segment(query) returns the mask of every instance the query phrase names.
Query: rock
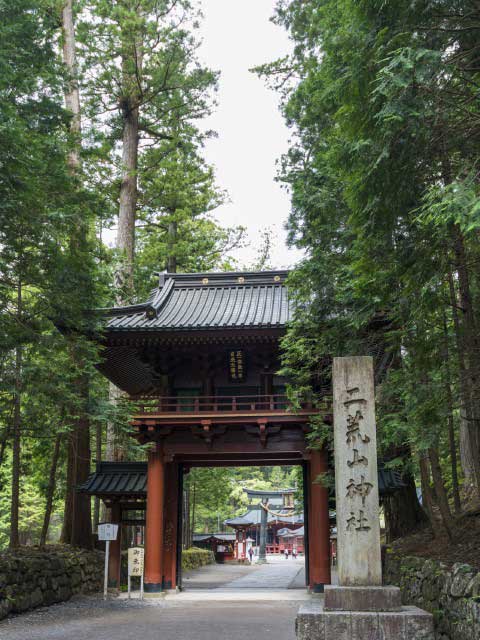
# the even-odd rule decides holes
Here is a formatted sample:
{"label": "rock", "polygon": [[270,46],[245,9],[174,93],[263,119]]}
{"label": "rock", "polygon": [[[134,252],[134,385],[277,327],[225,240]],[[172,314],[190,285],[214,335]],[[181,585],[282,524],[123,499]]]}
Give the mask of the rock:
{"label": "rock", "polygon": [[464,596],[467,587],[471,581],[473,577],[473,569],[470,565],[464,564],[455,564],[453,567],[453,579],[450,588],[450,594],[454,597],[460,597]]}
{"label": "rock", "polygon": [[435,640],[475,640],[480,637],[480,573],[470,565],[463,563],[457,563],[450,569],[445,564],[416,557],[396,558],[391,554],[385,554],[385,574],[389,584],[398,584],[401,588],[403,603],[424,608],[433,613],[435,625]]}
{"label": "rock", "polygon": [[473,576],[466,588],[465,595],[470,596],[476,598],[480,597],[480,572]]}

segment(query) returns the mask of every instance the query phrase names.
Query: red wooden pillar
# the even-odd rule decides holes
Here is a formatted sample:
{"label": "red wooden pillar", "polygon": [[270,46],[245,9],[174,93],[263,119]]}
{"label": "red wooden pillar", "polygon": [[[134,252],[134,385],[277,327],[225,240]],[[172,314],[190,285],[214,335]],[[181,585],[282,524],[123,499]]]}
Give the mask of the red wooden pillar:
{"label": "red wooden pillar", "polygon": [[165,467],[163,457],[163,446],[159,443],[155,443],[148,453],[147,494],[145,554],[144,587],[146,593],[160,593],[163,589],[163,548],[164,526],[165,478],[164,479]]}
{"label": "red wooden pillar", "polygon": [[177,585],[177,569],[176,565],[177,557],[178,533],[178,476],[179,472],[177,464],[172,462],[165,465],[165,498],[164,521],[164,555],[163,559],[164,571],[164,589],[175,589]]}
{"label": "red wooden pillar", "polygon": [[331,584],[330,563],[330,533],[329,522],[328,489],[315,482],[319,475],[328,472],[327,455],[325,449],[311,452],[310,465],[309,510],[309,586],[312,592],[323,592],[325,584]]}
{"label": "red wooden pillar", "polygon": [[111,507],[111,523],[118,524],[118,530],[117,539],[113,541],[110,541],[109,548],[108,587],[118,589],[120,589],[121,555],[121,507],[119,502],[114,502]]}

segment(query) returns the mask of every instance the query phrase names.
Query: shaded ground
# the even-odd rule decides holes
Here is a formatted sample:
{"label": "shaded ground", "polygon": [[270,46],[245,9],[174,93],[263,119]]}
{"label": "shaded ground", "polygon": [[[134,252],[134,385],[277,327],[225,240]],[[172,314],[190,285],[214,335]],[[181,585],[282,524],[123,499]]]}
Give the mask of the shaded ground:
{"label": "shaded ground", "polygon": [[125,594],[118,598],[111,598],[105,602],[101,596],[77,597],[68,602],[6,619],[0,623],[0,640],[7,640],[148,640],[295,640],[294,626],[296,614],[302,600],[310,598],[304,587],[303,560],[270,558],[268,565],[213,565],[185,574],[187,589],[181,593],[172,593],[163,598],[139,600],[137,592],[130,601]]}
{"label": "shaded ground", "polygon": [[105,603],[99,598],[77,597],[66,603],[28,613],[0,622],[0,639],[5,640],[113,640],[186,640],[295,640],[294,623],[299,604],[294,602],[247,602],[243,603],[221,602],[184,602],[177,604],[163,602],[116,599]]}
{"label": "shaded ground", "polygon": [[434,536],[432,531],[428,529],[396,541],[391,545],[394,551],[406,556],[410,555],[433,559],[441,561],[450,566],[457,562],[470,564],[480,570],[480,556],[478,552],[480,548],[480,510],[465,513],[456,519],[451,542],[439,523],[438,530],[438,535]]}

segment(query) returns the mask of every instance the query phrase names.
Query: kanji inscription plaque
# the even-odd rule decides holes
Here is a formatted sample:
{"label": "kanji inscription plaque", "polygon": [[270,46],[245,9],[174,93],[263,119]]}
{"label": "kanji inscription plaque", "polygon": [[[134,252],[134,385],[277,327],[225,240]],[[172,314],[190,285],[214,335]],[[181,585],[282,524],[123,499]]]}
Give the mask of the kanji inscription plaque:
{"label": "kanji inscription plaque", "polygon": [[245,352],[241,349],[232,349],[228,351],[228,356],[229,378],[230,382],[244,382],[246,378],[246,365]]}
{"label": "kanji inscription plaque", "polygon": [[334,431],[338,565],[339,585],[344,586],[374,586],[382,584],[380,545],[380,533],[374,390],[373,361],[371,357],[350,357],[346,358],[334,358],[333,369]]}

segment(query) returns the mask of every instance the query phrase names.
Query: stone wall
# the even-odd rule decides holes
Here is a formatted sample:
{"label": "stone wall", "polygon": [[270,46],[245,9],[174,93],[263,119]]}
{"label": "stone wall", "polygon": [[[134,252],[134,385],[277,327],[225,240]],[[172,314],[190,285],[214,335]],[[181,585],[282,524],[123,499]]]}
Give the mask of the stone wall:
{"label": "stone wall", "polygon": [[387,551],[385,556],[384,575],[384,583],[401,586],[403,604],[415,605],[434,614],[436,640],[480,640],[480,571],[467,564],[456,564],[450,569],[442,563],[418,557],[399,557]]}
{"label": "stone wall", "polygon": [[55,547],[42,550],[35,548],[23,548],[15,552],[5,552],[0,555],[0,620],[10,613],[17,613],[41,606],[49,605],[67,600],[73,595],[81,593],[97,592],[102,589],[103,579],[104,553],[97,551],[88,551],[66,547]]}

